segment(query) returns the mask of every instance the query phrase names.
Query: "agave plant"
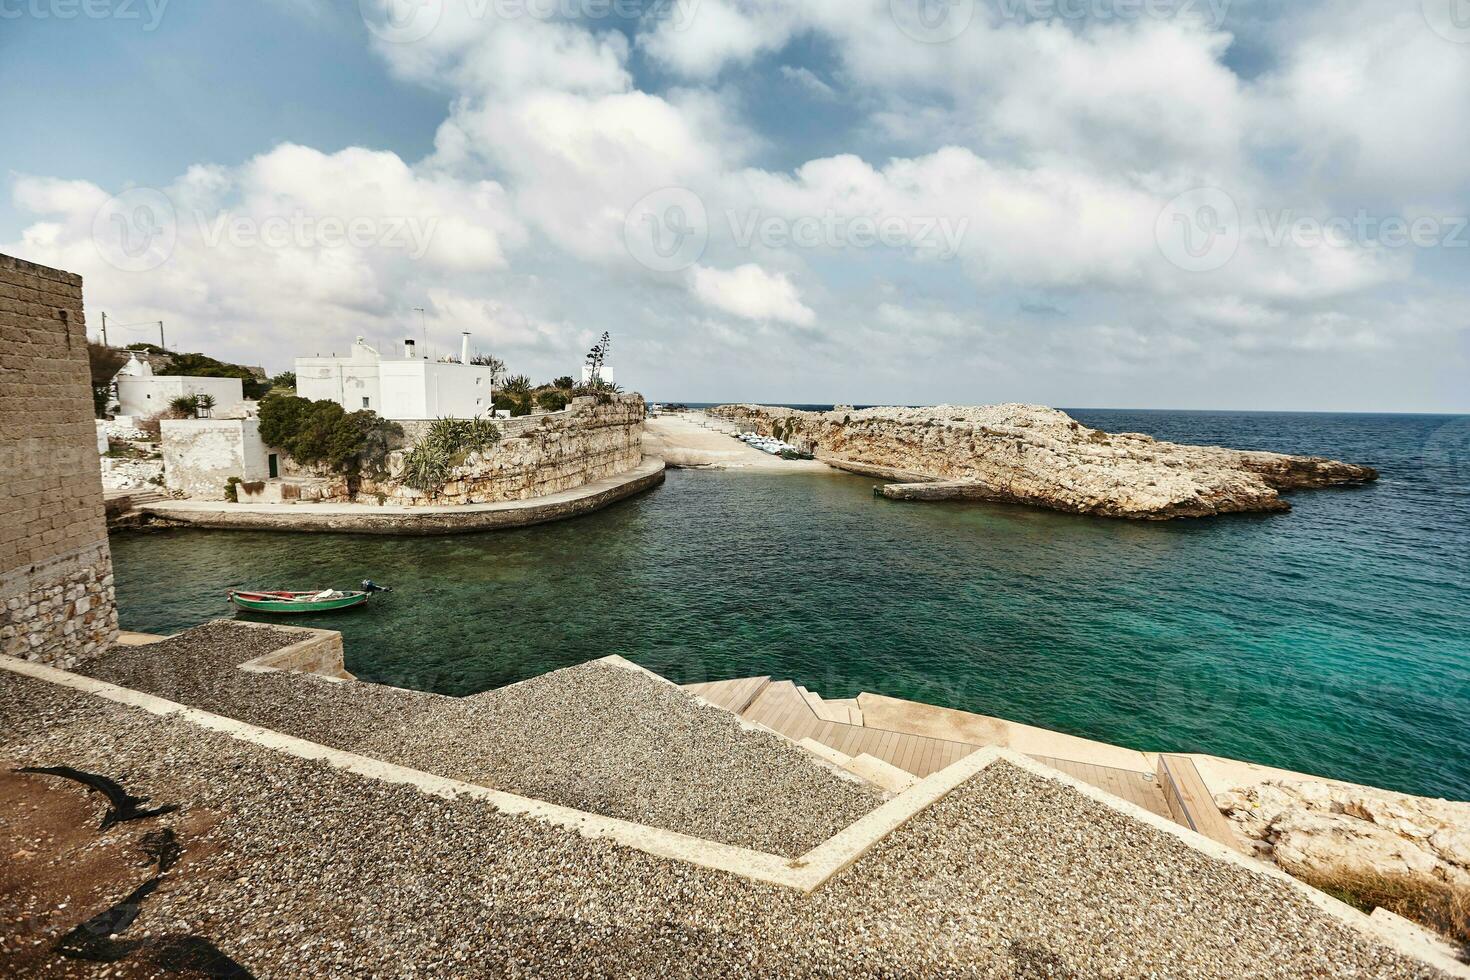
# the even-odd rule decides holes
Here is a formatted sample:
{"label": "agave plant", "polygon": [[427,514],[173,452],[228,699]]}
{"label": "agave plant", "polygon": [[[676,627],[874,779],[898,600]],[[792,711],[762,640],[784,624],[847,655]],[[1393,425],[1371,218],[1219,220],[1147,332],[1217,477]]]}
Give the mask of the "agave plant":
{"label": "agave plant", "polygon": [[437,494],[448,479],[454,467],[460,465],[471,453],[484,451],[499,443],[501,436],[499,428],[487,418],[466,419],[438,418],[431,423],[419,444],[404,456],[403,482],[413,488],[429,494]]}
{"label": "agave plant", "polygon": [[441,447],[426,443],[418,446],[405,455],[402,480],[408,487],[433,495],[439,492],[447,480],[452,469],[452,462],[448,453]]}

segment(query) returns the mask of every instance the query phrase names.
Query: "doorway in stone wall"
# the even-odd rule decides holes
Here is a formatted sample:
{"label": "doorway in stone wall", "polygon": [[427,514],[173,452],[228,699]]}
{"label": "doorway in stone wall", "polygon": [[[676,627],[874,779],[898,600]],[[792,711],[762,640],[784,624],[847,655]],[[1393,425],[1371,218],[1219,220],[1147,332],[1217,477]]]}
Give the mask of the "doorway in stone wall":
{"label": "doorway in stone wall", "polygon": [[279,467],[278,454],[268,454],[268,478],[275,479],[279,477]]}

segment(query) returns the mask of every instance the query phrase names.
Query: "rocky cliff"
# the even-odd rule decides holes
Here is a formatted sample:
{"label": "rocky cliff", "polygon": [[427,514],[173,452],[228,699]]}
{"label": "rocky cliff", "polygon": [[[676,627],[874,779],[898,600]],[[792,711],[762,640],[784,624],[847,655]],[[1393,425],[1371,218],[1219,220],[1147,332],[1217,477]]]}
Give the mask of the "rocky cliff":
{"label": "rocky cliff", "polygon": [[1470,891],[1470,803],[1428,799],[1353,785],[1302,780],[1275,780],[1217,795],[1215,802],[1259,853],[1293,873],[1310,878],[1334,878],[1345,874],[1422,877]]}
{"label": "rocky cliff", "polygon": [[807,449],[831,465],[896,481],[880,490],[888,498],[908,500],[974,499],[1013,502],[1096,516],[1158,520],[1239,512],[1289,510],[1281,491],[1362,483],[1378,478],[1372,468],[1319,458],[1166,443],[1138,433],[1111,434],[1083,426],[1061,411],[1039,406],[1012,404],[980,407],[880,408],[819,413],[753,405],[725,405],[711,412]]}

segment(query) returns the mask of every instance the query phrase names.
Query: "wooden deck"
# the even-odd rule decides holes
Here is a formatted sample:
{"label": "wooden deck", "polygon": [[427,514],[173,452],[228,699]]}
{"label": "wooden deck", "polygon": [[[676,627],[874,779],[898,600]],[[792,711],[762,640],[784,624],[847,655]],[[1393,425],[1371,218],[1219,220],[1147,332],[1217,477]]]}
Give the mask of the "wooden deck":
{"label": "wooden deck", "polygon": [[750,703],[770,681],[769,676],[763,676],[733,680],[685,685],[684,689],[703,698],[716,706],[737,714],[743,713]]}
{"label": "wooden deck", "polygon": [[1193,761],[1186,756],[1161,754],[1158,761],[1157,778],[1169,809],[1169,814],[1175,821],[1219,842],[1227,844],[1241,850],[1246,850],[1244,843],[1216,806]]}
{"label": "wooden deck", "polygon": [[[789,681],[772,681],[767,676],[688,685],[685,689],[716,705],[777,732],[796,742],[807,737],[848,756],[870,755],[921,778],[944,768],[977,749],[977,745],[864,726],[860,724],[830,720],[836,711],[857,706],[849,699],[824,701],[811,693]],[[1170,819],[1178,819],[1171,810],[1155,774],[1098,766],[1076,761],[1047,757],[1036,757],[1042,763]],[[860,721],[860,711],[847,717]]]}

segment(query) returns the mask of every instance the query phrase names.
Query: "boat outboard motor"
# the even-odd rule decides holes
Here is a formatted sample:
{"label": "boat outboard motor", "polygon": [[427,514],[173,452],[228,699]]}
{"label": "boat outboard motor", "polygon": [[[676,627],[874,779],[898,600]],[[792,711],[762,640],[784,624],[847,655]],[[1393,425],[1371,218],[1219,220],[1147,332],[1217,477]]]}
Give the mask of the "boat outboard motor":
{"label": "boat outboard motor", "polygon": [[382,592],[389,592],[393,591],[391,587],[387,587],[378,585],[369,579],[365,579],[361,583],[362,590],[369,593]]}

